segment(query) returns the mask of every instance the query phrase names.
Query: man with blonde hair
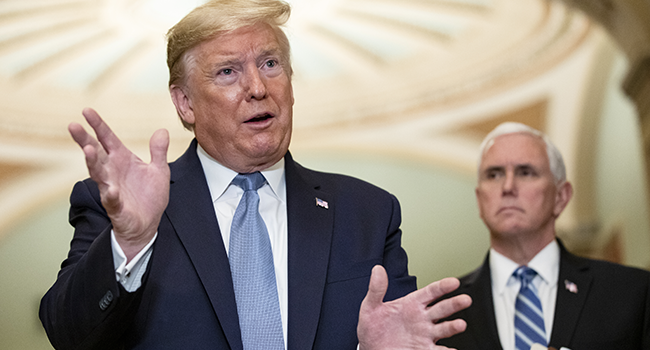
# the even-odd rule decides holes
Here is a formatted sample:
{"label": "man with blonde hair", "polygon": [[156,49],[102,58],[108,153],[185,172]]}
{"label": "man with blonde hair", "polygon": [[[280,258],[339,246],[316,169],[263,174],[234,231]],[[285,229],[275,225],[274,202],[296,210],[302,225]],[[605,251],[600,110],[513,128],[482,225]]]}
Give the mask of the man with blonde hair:
{"label": "man with blonde hair", "polygon": [[465,350],[501,349],[506,350],[529,350],[535,343],[538,347],[577,350],[620,349],[650,349],[650,272],[620,265],[577,257],[566,250],[556,236],[555,223],[572,196],[572,185],[567,181],[565,166],[561,154],[546,135],[526,125],[508,122],[500,125],[487,135],[480,147],[476,196],[481,216],[490,233],[490,250],[482,266],[461,279],[461,287],[450,295],[466,293],[474,300],[472,306],[452,316],[464,319],[467,323],[467,331],[443,340],[441,344]]}
{"label": "man with blonde hair", "polygon": [[156,131],[150,140],[151,164],[143,163],[126,148],[93,109],[82,112],[97,136],[96,140],[75,122],[68,127],[73,139],[82,147],[91,178],[76,184],[71,195],[70,223],[76,228],[68,256],[62,264],[57,280],[41,301],[40,316],[52,344],[59,349],[209,349],[263,350],[435,349],[438,340],[464,330],[464,320],[438,321],[470,304],[468,296],[460,296],[427,306],[458,286],[458,279],[444,279],[417,291],[414,277],[408,275],[406,252],[401,248],[400,209],[396,197],[370,184],[348,176],[317,172],[298,165],[288,151],[291,136],[293,98],[289,44],[280,27],[289,17],[290,6],[278,0],[211,1],[191,12],[168,32],[168,60],[171,97],[184,126],[196,135],[187,151],[173,163],[165,162],[169,138],[165,130]]}

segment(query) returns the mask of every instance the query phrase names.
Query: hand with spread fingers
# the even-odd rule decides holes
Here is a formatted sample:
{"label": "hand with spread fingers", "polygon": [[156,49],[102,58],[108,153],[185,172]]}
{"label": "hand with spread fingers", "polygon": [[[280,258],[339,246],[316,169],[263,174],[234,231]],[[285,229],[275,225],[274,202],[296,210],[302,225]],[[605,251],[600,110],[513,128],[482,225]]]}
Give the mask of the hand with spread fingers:
{"label": "hand with spread fingers", "polygon": [[169,136],[167,131],[163,129],[156,131],[150,139],[151,162],[147,164],[126,148],[95,110],[86,107],[83,112],[84,117],[96,134],[96,139],[79,124],[71,123],[68,129],[74,140],[83,150],[90,176],[98,185],[100,191],[102,204],[110,217],[116,239],[129,260],[135,256],[154,236],[162,214],[168,203],[170,172],[167,162],[167,151],[169,143]]}
{"label": "hand with spread fingers", "polygon": [[466,327],[465,321],[460,319],[438,323],[438,321],[470,306],[472,301],[468,295],[460,295],[438,302],[434,302],[444,295],[458,288],[460,282],[454,278],[446,278],[432,283],[399,299],[388,302],[382,302],[388,286],[388,278],[385,269],[378,265],[373,268],[368,293],[362,303],[359,316],[359,322],[357,330],[360,350],[448,349],[435,343],[440,339],[446,338],[464,331]]}

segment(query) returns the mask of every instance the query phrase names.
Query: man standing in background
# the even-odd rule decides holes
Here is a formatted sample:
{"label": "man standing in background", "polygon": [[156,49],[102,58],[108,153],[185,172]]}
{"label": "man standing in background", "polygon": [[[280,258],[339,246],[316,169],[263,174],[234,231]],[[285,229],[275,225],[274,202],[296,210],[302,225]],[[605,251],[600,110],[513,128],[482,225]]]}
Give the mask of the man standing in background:
{"label": "man standing in background", "polygon": [[580,258],[568,252],[556,237],[555,222],[572,197],[572,186],[566,179],[565,165],[560,153],[546,135],[525,125],[517,123],[503,123],[487,135],[480,148],[476,196],[481,217],[490,232],[490,251],[482,266],[461,279],[461,287],[451,295],[466,293],[473,299],[472,307],[453,315],[467,321],[467,331],[441,341],[444,345],[466,350],[482,349],[529,350],[533,344],[575,350],[622,349],[650,349],[650,272],[606,262]]}

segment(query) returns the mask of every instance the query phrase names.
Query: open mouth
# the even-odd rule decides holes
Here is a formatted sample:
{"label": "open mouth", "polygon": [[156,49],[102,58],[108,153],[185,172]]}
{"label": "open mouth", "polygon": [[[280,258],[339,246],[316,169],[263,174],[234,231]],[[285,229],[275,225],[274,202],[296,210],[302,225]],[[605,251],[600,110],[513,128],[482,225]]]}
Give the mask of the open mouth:
{"label": "open mouth", "polygon": [[246,123],[250,123],[261,122],[271,118],[273,118],[273,116],[267,113],[266,114],[262,114],[254,117],[246,121]]}

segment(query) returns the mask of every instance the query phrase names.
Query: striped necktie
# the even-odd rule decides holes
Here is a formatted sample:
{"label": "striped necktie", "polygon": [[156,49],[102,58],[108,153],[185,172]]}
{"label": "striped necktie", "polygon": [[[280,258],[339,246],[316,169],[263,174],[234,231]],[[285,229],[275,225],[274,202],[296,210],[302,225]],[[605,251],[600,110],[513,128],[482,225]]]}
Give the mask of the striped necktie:
{"label": "striped necktie", "polygon": [[535,342],[547,347],[545,328],[542,307],[536,289],[531,282],[537,274],[535,270],[531,269],[526,266],[521,266],[512,274],[521,281],[521,285],[520,290],[515,302],[515,348],[518,350],[529,350]]}
{"label": "striped necktie", "polygon": [[229,251],[229,258],[244,350],[285,350],[280,312],[279,301],[271,246],[267,228],[259,212],[259,197],[257,190],[265,184],[266,180],[260,172],[248,174],[240,174],[236,176],[232,183],[242,188],[244,193],[235,211],[231,228]]}

